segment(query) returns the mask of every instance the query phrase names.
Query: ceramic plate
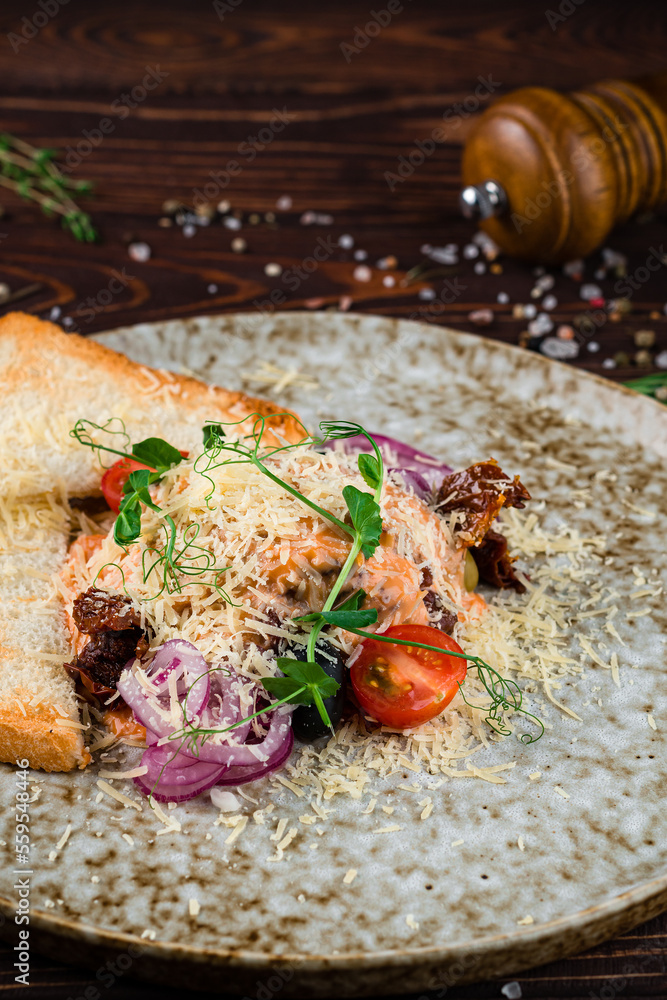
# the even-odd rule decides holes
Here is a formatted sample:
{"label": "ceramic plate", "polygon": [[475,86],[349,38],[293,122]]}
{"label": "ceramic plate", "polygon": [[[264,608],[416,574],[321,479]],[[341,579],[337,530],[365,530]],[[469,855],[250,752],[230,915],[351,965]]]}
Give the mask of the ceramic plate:
{"label": "ceramic plate", "polygon": [[[548,523],[607,537],[605,560],[596,572],[596,582],[612,589],[618,638],[607,635],[604,659],[617,652],[620,684],[589,658],[584,680],[564,680],[557,696],[582,714],[582,722],[548,709],[546,735],[530,747],[513,740],[477,755],[478,763],[517,762],[505,784],[450,780],[433,793],[434,813],[423,822],[414,773],[397,774],[378,800],[395,806],[391,817],[363,812],[370,798],[334,797],[321,833],[298,822],[308,806],[285,788],[278,813],[300,832],[279,864],[270,828],[251,822],[234,843],[207,799],[177,807],[182,833],[163,832],[148,808],[139,813],[107,798],[97,804],[96,765],[81,773],[36,775],[43,792],[32,805],[32,927],[34,943],[54,956],[98,969],[114,954],[116,965],[102,977],[130,974],[176,985],[264,996],[329,996],[420,991],[508,973],[591,946],[667,907],[667,765],[664,754],[667,713],[665,670],[666,610],[655,581],[665,582],[667,410],[648,399],[533,354],[441,328],[375,317],[322,313],[284,313],[273,316],[221,316],[143,325],[102,334],[96,339],[144,363],[192,373],[225,386],[267,395],[297,410],[309,424],[336,415],[406,440],[460,467],[493,454],[507,470],[519,471],[538,504],[546,499]],[[283,388],[246,380],[268,363],[306,375]],[[0,884],[9,918],[3,932],[15,941],[11,854]],[[14,774],[6,766],[1,773],[2,802],[13,800]],[[4,809],[2,839],[11,846],[10,809]],[[376,836],[384,821],[401,828],[389,836]],[[66,845],[55,848],[67,824],[73,827]],[[192,897],[202,905],[197,917],[188,916]],[[352,867],[359,873],[351,884],[343,880]],[[573,631],[572,653],[583,653]],[[588,598],[584,573],[581,604]]]}

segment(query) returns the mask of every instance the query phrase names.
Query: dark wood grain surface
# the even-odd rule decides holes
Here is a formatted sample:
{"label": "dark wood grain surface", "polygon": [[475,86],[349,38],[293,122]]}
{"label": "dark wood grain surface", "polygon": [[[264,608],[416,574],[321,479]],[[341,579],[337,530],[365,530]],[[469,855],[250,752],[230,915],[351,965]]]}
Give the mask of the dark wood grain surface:
{"label": "dark wood grain surface", "polygon": [[[0,12],[0,128],[33,143],[70,149],[71,176],[97,184],[90,208],[103,239],[84,247],[10,192],[0,191],[0,278],[14,291],[37,282],[41,287],[20,306],[41,316],[56,315],[66,328],[86,333],[130,323],[209,312],[264,309],[283,308],[344,308],[432,322],[480,332],[467,316],[473,310],[490,306],[495,316],[483,334],[515,344],[527,323],[512,315],[516,303],[530,303],[536,277],[530,267],[501,257],[481,275],[463,256],[451,272],[405,286],[405,275],[423,260],[422,246],[468,245],[475,229],[456,212],[461,146],[474,114],[459,114],[446,140],[409,176],[390,187],[386,178],[442,120],[443,114],[471,95],[481,76],[497,95],[529,83],[569,89],[609,76],[632,76],[667,70],[667,9],[664,2],[533,2],[420,4],[408,1],[362,49],[357,33],[387,4],[232,1],[220,4],[116,0],[109,2],[4,0]],[[632,312],[617,321],[598,316],[574,364],[622,380],[650,371],[636,367],[635,332],[651,328],[657,337],[651,355],[667,350],[667,270],[662,266],[640,281],[648,256],[667,252],[665,212],[627,224],[611,235],[608,245],[628,256]],[[591,952],[517,976],[525,998],[667,997],[667,918],[661,917]],[[29,988],[15,984],[10,945],[0,947],[0,990],[41,1000],[83,996],[95,975],[35,957]],[[213,202],[228,198],[242,225],[233,231],[217,220],[187,237],[182,227],[159,225],[167,198],[193,207],[206,183]],[[554,269],[555,323],[567,324],[586,310],[580,284]],[[119,979],[108,993],[118,1000],[171,997],[169,991]],[[500,997],[503,980],[447,990],[452,999]],[[587,261],[583,280],[599,283],[606,299],[621,295],[613,272],[597,280],[600,256]],[[343,233],[369,255],[370,281],[356,280],[353,251],[337,245]],[[321,246],[324,260],[302,279],[286,281]],[[127,250],[131,242],[146,242],[152,250],[149,261],[135,262]],[[388,271],[374,265],[389,254],[397,260]],[[232,252],[233,238],[246,240],[246,253]],[[98,143],[97,131],[105,118],[113,125]],[[266,275],[267,263],[281,264],[283,275]],[[286,195],[293,201],[289,210],[275,207]],[[304,225],[307,212],[325,217]],[[241,169],[228,177],[230,160]],[[147,73],[153,89],[141,89]]]}

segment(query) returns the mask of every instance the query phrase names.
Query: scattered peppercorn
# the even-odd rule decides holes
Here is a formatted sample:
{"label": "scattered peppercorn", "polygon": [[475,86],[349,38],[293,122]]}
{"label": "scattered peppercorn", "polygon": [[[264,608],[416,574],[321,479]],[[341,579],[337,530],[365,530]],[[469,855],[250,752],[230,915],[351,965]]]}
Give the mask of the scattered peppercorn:
{"label": "scattered peppercorn", "polygon": [[647,329],[648,330],[637,330],[634,334],[634,343],[639,348],[650,348],[654,346],[656,338],[655,331]]}

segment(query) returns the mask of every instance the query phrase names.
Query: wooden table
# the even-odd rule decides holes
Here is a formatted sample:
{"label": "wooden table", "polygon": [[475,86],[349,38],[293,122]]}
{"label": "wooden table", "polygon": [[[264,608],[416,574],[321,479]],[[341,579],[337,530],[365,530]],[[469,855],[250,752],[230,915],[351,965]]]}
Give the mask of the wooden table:
{"label": "wooden table", "polygon": [[[273,292],[278,308],[345,308],[433,322],[480,332],[467,316],[473,310],[490,306],[495,316],[483,334],[516,344],[527,320],[512,317],[516,303],[530,303],[536,277],[530,267],[501,258],[479,275],[472,257],[422,283],[404,285],[406,273],[425,259],[422,246],[469,245],[475,229],[456,212],[461,144],[475,112],[457,113],[458,126],[407,178],[387,179],[442,120],[442,115],[471,94],[481,76],[496,95],[529,82],[569,89],[606,76],[654,72],[667,68],[665,3],[564,3],[551,5],[558,18],[553,31],[543,5],[511,0],[500,7],[491,1],[424,8],[407,1],[375,35],[368,6],[340,0],[335,5],[241,0],[193,5],[142,0],[50,5],[44,27],[39,5],[5,0],[1,14],[0,127],[37,145],[71,148],[72,176],[96,182],[91,208],[102,242],[83,246],[9,192],[0,192],[7,213],[0,221],[0,279],[16,290],[37,282],[41,287],[21,307],[87,333],[123,324],[209,312],[264,309]],[[666,997],[667,920],[663,917],[587,954],[517,976],[526,997]],[[642,373],[633,364],[636,330],[654,329],[657,352],[667,349],[667,272],[661,267],[631,293],[632,312],[617,322],[605,321],[586,339],[576,365],[622,380]],[[610,238],[609,246],[627,255],[630,275],[667,242],[664,215],[627,224]],[[240,230],[215,222],[189,230],[160,222],[165,200],[174,199],[193,209],[200,192],[216,203],[227,198],[240,217]],[[35,958],[28,995],[35,998],[81,997],[92,975]],[[571,323],[585,308],[577,282],[553,270],[558,305],[551,311],[557,325]],[[449,989],[447,998],[498,997],[502,981]],[[168,991],[119,980],[114,998],[169,997]],[[618,295],[613,275],[597,280],[598,254],[586,264],[585,278],[601,285],[606,299]],[[11,949],[0,950],[1,987],[14,996]],[[324,244],[317,267],[297,282],[284,279]],[[127,251],[129,243],[148,243],[151,259],[136,262]],[[245,239],[247,252],[233,253],[232,240]],[[385,271],[375,265],[388,255],[397,257]],[[266,264],[280,264],[283,274],[266,274]],[[354,238],[348,250],[338,243],[343,234]],[[357,270],[361,263],[371,266],[370,279]],[[365,262],[353,259],[354,250],[366,250]]]}

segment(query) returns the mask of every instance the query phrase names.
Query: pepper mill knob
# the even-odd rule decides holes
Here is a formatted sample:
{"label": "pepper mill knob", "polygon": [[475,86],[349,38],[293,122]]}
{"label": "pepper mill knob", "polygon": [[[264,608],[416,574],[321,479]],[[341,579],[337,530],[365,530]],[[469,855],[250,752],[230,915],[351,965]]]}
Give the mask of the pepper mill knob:
{"label": "pepper mill knob", "polygon": [[460,206],[462,214],[467,218],[484,220],[493,216],[502,214],[507,208],[507,197],[504,190],[496,181],[488,180],[481,184],[471,185],[463,189],[460,195]]}
{"label": "pepper mill knob", "polygon": [[462,173],[465,186],[459,199],[464,216],[479,219],[482,228],[507,254],[534,262],[555,264],[587,255],[603,242],[613,226],[637,212],[648,210],[667,200],[667,75],[636,82],[608,81],[565,95],[542,87],[523,88],[497,100],[473,125],[463,153]]}

